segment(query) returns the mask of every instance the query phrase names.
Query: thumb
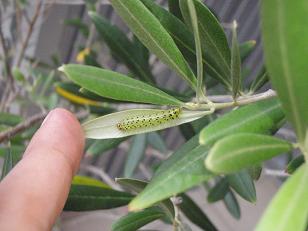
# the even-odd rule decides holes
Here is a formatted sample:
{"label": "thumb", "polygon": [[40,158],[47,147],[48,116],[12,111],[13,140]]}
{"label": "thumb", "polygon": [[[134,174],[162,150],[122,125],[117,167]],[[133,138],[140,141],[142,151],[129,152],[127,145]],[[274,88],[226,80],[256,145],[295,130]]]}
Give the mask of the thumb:
{"label": "thumb", "polygon": [[55,109],[48,114],[40,128],[36,133],[28,146],[22,159],[3,180],[0,185],[0,227],[4,230],[50,230],[60,212],[62,210],[68,194],[72,178],[79,165],[84,145],[84,137],[82,129],[77,119],[69,112],[63,109]]}

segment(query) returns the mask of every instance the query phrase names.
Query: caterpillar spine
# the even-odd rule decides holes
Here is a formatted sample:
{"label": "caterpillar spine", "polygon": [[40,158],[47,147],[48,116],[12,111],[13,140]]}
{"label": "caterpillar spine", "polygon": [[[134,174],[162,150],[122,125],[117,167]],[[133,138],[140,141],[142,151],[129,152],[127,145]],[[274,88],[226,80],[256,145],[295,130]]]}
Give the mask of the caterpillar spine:
{"label": "caterpillar spine", "polygon": [[131,117],[128,117],[117,123],[117,128],[121,131],[125,132],[126,131],[131,131],[135,129],[151,127],[154,127],[172,120],[174,120],[178,119],[181,112],[181,108],[175,108],[173,109],[165,110],[155,113],[151,115],[143,115]]}

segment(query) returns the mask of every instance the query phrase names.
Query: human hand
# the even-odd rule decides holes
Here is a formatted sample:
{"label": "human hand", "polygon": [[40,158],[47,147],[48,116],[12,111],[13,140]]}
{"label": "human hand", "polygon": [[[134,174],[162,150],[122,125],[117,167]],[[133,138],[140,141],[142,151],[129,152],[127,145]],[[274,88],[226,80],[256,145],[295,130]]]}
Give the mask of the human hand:
{"label": "human hand", "polygon": [[69,112],[63,109],[55,109],[49,113],[39,129],[33,137],[24,154],[22,159],[10,172],[3,180],[0,184],[0,230],[10,231],[29,230],[33,231],[38,230],[50,230],[55,222],[56,219],[62,210],[68,195],[73,175],[75,174],[78,169],[84,146],[84,135],[81,127],[77,119]]}

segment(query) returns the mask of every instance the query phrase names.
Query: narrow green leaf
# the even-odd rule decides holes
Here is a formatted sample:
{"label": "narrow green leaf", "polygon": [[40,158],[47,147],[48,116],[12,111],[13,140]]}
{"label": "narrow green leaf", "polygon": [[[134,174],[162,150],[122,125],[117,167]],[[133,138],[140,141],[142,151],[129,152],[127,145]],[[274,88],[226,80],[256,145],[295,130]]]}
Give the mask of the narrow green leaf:
{"label": "narrow green leaf", "polygon": [[163,218],[164,214],[159,208],[155,207],[152,207],[141,211],[135,212],[130,213],[123,217],[119,219],[119,220],[112,224],[112,231],[135,231],[147,224],[161,218]]}
{"label": "narrow green leaf", "polygon": [[4,162],[2,167],[2,171],[0,180],[2,180],[9,172],[13,167],[13,159],[12,155],[11,150],[10,148],[7,148],[6,153],[4,158]]}
{"label": "narrow green leaf", "polygon": [[232,95],[235,100],[239,93],[241,86],[241,78],[242,80],[241,73],[241,63],[240,52],[238,43],[237,38],[237,25],[236,21],[233,22],[232,33],[232,40],[231,59],[231,70],[232,90]]}
{"label": "narrow green leaf", "polygon": [[292,150],[292,144],[284,140],[276,138],[271,136],[249,133],[240,133],[228,136],[227,136],[215,143],[206,159],[205,163],[207,168],[213,172],[222,174],[233,173],[245,168],[247,168],[261,163],[266,160],[270,159],[278,155]]}
{"label": "narrow green leaf", "polygon": [[300,167],[283,185],[273,199],[263,215],[260,222],[257,226],[256,231],[266,231],[270,230],[281,231],[287,231],[292,230],[301,231],[305,231],[307,227],[308,215],[308,186],[307,182],[308,176],[308,167],[306,163]]}
{"label": "narrow green leaf", "polygon": [[279,125],[281,126],[281,121],[284,121],[284,114],[281,105],[277,99],[272,99],[248,105],[232,111],[225,116],[219,118],[212,123],[201,131],[199,140],[200,144],[206,145],[211,144],[225,136],[240,132],[245,132],[266,134],[270,134],[277,130]]}
{"label": "narrow green leaf", "polygon": [[150,53],[148,49],[144,46],[138,38],[134,35],[133,38],[133,43],[136,55],[139,57],[139,62],[143,64],[145,67],[150,69],[149,64]]}
{"label": "narrow green leaf", "polygon": [[211,190],[210,188],[210,190],[207,197],[208,202],[212,203],[223,199],[228,192],[229,190],[228,180],[227,182],[226,178],[223,178],[219,180]]}
{"label": "narrow green leaf", "polygon": [[206,156],[210,146],[223,136],[237,132],[251,132],[270,133],[279,127],[284,117],[281,107],[277,100],[269,100],[260,102],[242,107],[227,114],[219,118],[206,127],[202,132],[202,143],[207,145],[198,146],[198,135],[194,137],[184,145],[169,158],[163,162],[156,172],[150,183],[147,186],[129,205],[129,209],[134,210],[145,208],[159,201],[182,192],[211,178],[212,176],[202,162]]}
{"label": "narrow green leaf", "polygon": [[244,42],[239,45],[240,55],[242,61],[250,55],[254,49],[256,44],[256,41],[254,40],[249,40],[245,42]]}
{"label": "narrow green leaf", "polygon": [[188,82],[190,86],[194,89],[196,88],[196,80],[194,75],[184,58],[169,34],[151,12],[144,6],[142,2],[133,0],[128,0],[124,1],[120,0],[111,0],[112,5],[116,11],[122,18],[130,28],[133,32],[148,49],[156,55],[180,76]]}
{"label": "narrow green leaf", "polygon": [[260,72],[257,76],[253,81],[250,86],[250,92],[252,92],[252,93],[258,90],[262,87],[269,81],[269,77],[267,72],[265,68],[263,67]]}
{"label": "narrow green leaf", "polygon": [[290,174],[293,174],[297,169],[299,167],[306,162],[305,161],[304,155],[300,155],[298,156],[289,162],[286,168],[286,172]]}
{"label": "narrow green leaf", "polygon": [[111,71],[94,67],[82,65],[71,64],[67,65],[64,65],[59,68],[60,71],[64,72],[67,76],[69,78],[80,86],[101,96],[118,100],[122,100],[126,101],[137,102],[149,103],[161,105],[181,105],[182,102],[158,89],[140,81],[130,78],[118,73]]}
{"label": "narrow green leaf", "polygon": [[[151,0],[141,0],[143,3],[159,21],[172,37],[176,44],[179,48],[183,55],[195,70],[196,64],[196,54],[193,35],[190,30],[188,30],[187,26],[179,19],[170,13],[162,7],[156,4]],[[222,83],[229,88],[231,88],[230,78],[230,74],[226,75],[220,69],[221,64],[216,65],[213,59],[205,59],[203,58],[202,61],[205,66],[206,72],[212,77],[218,80]],[[203,47],[202,52],[203,57],[207,57],[212,53],[205,53],[204,49]]]}
{"label": "narrow green leaf", "polygon": [[[24,145],[15,145],[11,144],[10,148],[12,156],[13,156],[13,165],[15,165],[20,159],[22,155],[22,152],[23,154],[25,149]],[[0,147],[0,157],[6,158],[5,157],[5,155],[7,155],[8,148],[6,147]]]}
{"label": "narrow green leaf", "polygon": [[164,153],[168,152],[166,151],[168,150],[164,141],[160,134],[157,132],[152,132],[148,134],[147,135],[147,140],[148,144],[149,144],[155,149],[159,151],[164,154]]}
{"label": "narrow green leaf", "polygon": [[3,125],[14,126],[21,122],[24,119],[21,116],[9,113],[1,112],[0,115],[0,124]]}
{"label": "narrow green leaf", "polygon": [[127,156],[124,168],[124,176],[127,178],[132,176],[135,170],[139,164],[143,157],[145,151],[146,145],[146,135],[144,134],[141,134],[134,136],[129,150],[127,154]]}
{"label": "narrow green leaf", "polygon": [[[169,160],[168,163],[170,166],[164,171],[159,171],[160,167],[153,178],[146,188],[130,203],[129,208],[131,210],[136,210],[144,208],[149,206],[159,201],[169,197],[185,190],[212,177],[211,173],[207,171],[200,161],[205,157],[207,153],[203,146],[198,146],[189,152],[184,152],[180,149],[179,153],[183,158],[178,158],[177,155],[180,155],[174,152],[174,155],[179,159],[172,163],[171,165]],[[165,161],[161,166],[164,168]]]}
{"label": "narrow green leaf", "polygon": [[213,224],[207,216],[201,209],[188,195],[183,193],[184,194],[180,194],[180,196],[182,199],[182,201],[179,206],[181,210],[184,214],[190,221],[198,226],[204,230],[209,231],[217,231],[216,227]]}
{"label": "narrow green leaf", "polygon": [[119,28],[111,24],[103,17],[94,12],[89,12],[89,15],[102,39],[104,40],[112,52],[112,54],[116,56],[116,58],[122,62],[138,77],[143,80],[148,82],[153,83],[153,77],[150,71],[148,66],[144,60],[139,57],[134,45]]}
{"label": "narrow green leaf", "polygon": [[208,114],[208,111],[188,111],[177,108],[173,109],[166,110],[152,109],[135,109],[118,112],[110,114],[88,121],[83,124],[84,131],[87,138],[100,139],[118,138],[125,137],[138,134],[155,131],[167,128],[172,127],[198,119]]}
{"label": "narrow green leaf", "polygon": [[182,15],[180,10],[179,1],[180,0],[168,0],[168,6],[169,12],[173,14],[175,16],[180,20],[184,19],[182,17]]}
{"label": "narrow green leaf", "polygon": [[75,175],[72,181],[72,185],[78,185],[89,186],[93,186],[100,187],[106,189],[111,189],[111,187],[101,181],[97,180],[97,179],[85,176]]}
{"label": "narrow green leaf", "polygon": [[[230,68],[231,58],[230,51],[226,37],[222,27],[221,26],[214,15],[212,13],[202,2],[198,0],[194,0],[195,5],[199,24],[199,27],[202,44],[204,46],[205,54],[210,63],[214,63],[216,67],[220,69],[224,76],[230,76]],[[189,2],[186,0],[180,0],[180,6],[182,14],[187,25],[191,28],[189,13],[187,3]]]}
{"label": "narrow green leaf", "polygon": [[196,54],[197,66],[197,84],[196,95],[198,102],[202,98],[204,94],[203,91],[204,86],[203,85],[203,70],[202,55],[202,51],[200,38],[199,34],[198,21],[196,12],[195,5],[193,1],[189,1],[187,2],[189,11],[190,19],[192,25],[194,37]]}
{"label": "narrow green leaf", "polygon": [[255,188],[254,183],[251,177],[247,171],[248,170],[243,170],[243,171],[229,175],[227,175],[227,179],[230,186],[244,199],[250,202],[255,203],[256,201],[256,192]]}
{"label": "narrow green leaf", "polygon": [[307,60],[308,48],[307,44],[308,38],[308,32],[307,28],[308,20],[308,5],[306,0],[288,1],[280,1],[278,0],[268,1],[263,0],[262,3],[262,27],[266,67],[269,72],[272,83],[278,94],[281,100],[286,113],[287,117],[292,123],[297,134],[298,140],[301,144],[304,142],[308,125],[308,105],[305,99],[308,99],[308,93],[307,89],[308,85],[307,78],[308,69]]}
{"label": "narrow green leaf", "polygon": [[[148,183],[148,182],[143,181],[135,179],[127,178],[116,178],[116,182],[118,183],[125,188],[137,193],[139,193],[145,188]],[[175,213],[173,204],[170,199],[166,199],[157,204],[166,214],[169,220],[172,221]]]}
{"label": "narrow green leaf", "polygon": [[225,195],[224,199],[224,203],[227,209],[234,218],[239,219],[241,215],[240,208],[237,200],[233,192],[229,190],[229,192]]}
{"label": "narrow green leaf", "polygon": [[76,185],[72,184],[69,195],[65,205],[64,210],[69,211],[87,211],[103,209],[107,209],[119,207],[123,206],[129,203],[132,198],[131,194],[110,189],[105,189],[101,187],[85,185]]}
{"label": "narrow green leaf", "polygon": [[96,156],[101,154],[107,151],[116,147],[121,143],[127,139],[127,137],[122,137],[124,138],[117,138],[101,140],[97,140],[91,145],[89,147],[86,152],[89,155]]}

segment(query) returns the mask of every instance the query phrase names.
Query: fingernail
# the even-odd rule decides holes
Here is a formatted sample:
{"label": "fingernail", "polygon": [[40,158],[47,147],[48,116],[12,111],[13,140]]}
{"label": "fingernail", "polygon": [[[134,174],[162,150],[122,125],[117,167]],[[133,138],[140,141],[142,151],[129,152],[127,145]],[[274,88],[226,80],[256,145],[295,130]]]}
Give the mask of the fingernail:
{"label": "fingernail", "polygon": [[50,119],[54,110],[51,110],[47,115],[43,121],[41,125],[41,127]]}

